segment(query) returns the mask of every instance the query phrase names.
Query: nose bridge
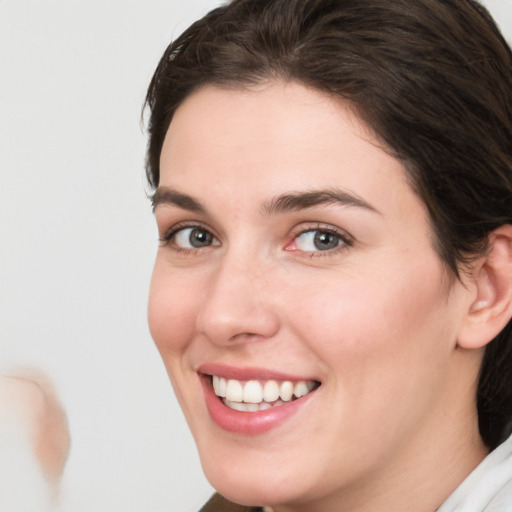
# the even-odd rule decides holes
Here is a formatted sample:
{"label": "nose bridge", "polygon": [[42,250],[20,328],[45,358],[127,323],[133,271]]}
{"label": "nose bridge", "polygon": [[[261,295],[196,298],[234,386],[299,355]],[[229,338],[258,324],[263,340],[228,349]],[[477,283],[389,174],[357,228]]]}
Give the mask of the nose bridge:
{"label": "nose bridge", "polygon": [[265,270],[265,263],[262,258],[246,247],[245,249],[229,251],[220,259],[213,272],[209,287],[205,293],[197,319],[197,329],[215,343],[231,343],[235,341],[253,340],[271,337],[278,329],[278,321],[277,314],[270,302],[271,291],[266,284],[269,280]]}

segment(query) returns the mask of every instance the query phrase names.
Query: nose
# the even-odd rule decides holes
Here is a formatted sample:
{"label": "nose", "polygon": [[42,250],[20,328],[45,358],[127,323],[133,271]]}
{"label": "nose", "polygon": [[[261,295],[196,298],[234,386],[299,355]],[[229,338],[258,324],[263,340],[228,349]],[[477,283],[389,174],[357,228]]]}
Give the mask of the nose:
{"label": "nose", "polygon": [[242,343],[267,339],[275,335],[279,329],[279,318],[270,298],[272,294],[273,282],[268,272],[264,272],[260,265],[253,260],[244,262],[242,258],[234,259],[225,258],[213,272],[196,319],[197,329],[215,344],[227,344]]}

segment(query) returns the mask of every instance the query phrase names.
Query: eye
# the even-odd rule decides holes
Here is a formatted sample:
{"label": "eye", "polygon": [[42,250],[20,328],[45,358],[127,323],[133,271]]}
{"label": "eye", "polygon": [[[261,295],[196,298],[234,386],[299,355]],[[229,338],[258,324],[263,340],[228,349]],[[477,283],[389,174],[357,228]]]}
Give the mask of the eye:
{"label": "eye", "polygon": [[317,251],[325,251],[334,249],[342,244],[343,242],[340,236],[331,232],[316,230],[311,230],[303,233],[296,238],[296,244],[298,249],[306,252]]}
{"label": "eye", "polygon": [[179,249],[198,249],[213,246],[220,246],[219,242],[210,231],[198,226],[192,226],[190,227],[185,227],[176,229],[161,240],[165,243],[170,242]]}
{"label": "eye", "polygon": [[339,232],[333,228],[316,227],[304,230],[296,235],[290,245],[286,247],[286,250],[293,251],[300,251],[306,253],[317,253],[322,252],[326,253],[330,251],[335,252],[335,251],[352,245],[352,240],[348,235]]}

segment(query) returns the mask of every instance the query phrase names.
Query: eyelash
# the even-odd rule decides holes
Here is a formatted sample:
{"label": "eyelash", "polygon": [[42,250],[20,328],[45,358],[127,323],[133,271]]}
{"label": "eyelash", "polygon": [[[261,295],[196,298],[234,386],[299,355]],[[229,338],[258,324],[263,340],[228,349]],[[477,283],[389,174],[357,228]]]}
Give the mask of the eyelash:
{"label": "eyelash", "polygon": [[[304,252],[309,257],[324,257],[345,250],[354,245],[354,239],[346,232],[332,226],[316,223],[291,234],[290,240],[285,245],[285,250],[290,251]],[[181,247],[173,242],[178,234],[182,231],[188,229],[196,229],[204,231],[210,234],[214,240],[219,240],[209,228],[199,223],[179,223],[167,231],[159,240],[162,247],[172,244],[172,249],[177,252],[185,254],[193,254],[199,251],[220,245],[209,245],[204,247],[192,248],[187,248]],[[302,251],[299,249],[287,249],[292,243],[296,243],[299,238],[303,235],[311,232],[319,232],[334,236],[339,240],[339,245],[331,249],[312,251]]]}
{"label": "eyelash", "polygon": [[[288,247],[290,244],[297,243],[298,238],[307,233],[317,232],[334,236],[339,240],[339,245],[331,249],[312,251],[303,251],[309,258],[323,257],[339,253],[340,252],[346,250],[354,244],[354,240],[353,237],[343,230],[334,227],[330,225],[315,223],[315,224],[307,226],[292,234],[291,241],[287,243]],[[301,249],[286,249],[288,250],[301,252]]]}
{"label": "eyelash", "polygon": [[217,240],[217,237],[213,234],[211,230],[205,226],[199,223],[180,223],[171,227],[163,236],[158,239],[162,247],[164,247],[168,245],[172,245],[172,249],[177,252],[185,254],[192,254],[202,250],[207,249],[212,246],[208,246],[200,248],[186,248],[178,246],[176,243],[173,243],[175,239],[177,234],[182,231],[188,229],[196,229],[204,231],[211,234],[214,239]]}

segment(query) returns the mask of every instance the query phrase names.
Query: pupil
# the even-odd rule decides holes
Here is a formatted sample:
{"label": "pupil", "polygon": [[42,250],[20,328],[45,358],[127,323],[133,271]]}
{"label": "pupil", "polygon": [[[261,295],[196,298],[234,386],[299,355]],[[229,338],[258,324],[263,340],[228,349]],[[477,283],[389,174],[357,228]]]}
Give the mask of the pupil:
{"label": "pupil", "polygon": [[314,241],[315,247],[320,250],[326,250],[335,248],[338,244],[338,240],[336,236],[332,234],[324,232],[318,232],[315,234]]}
{"label": "pupil", "polygon": [[195,229],[190,233],[190,242],[192,246],[197,248],[207,246],[211,244],[212,236],[209,232],[203,230]]}

